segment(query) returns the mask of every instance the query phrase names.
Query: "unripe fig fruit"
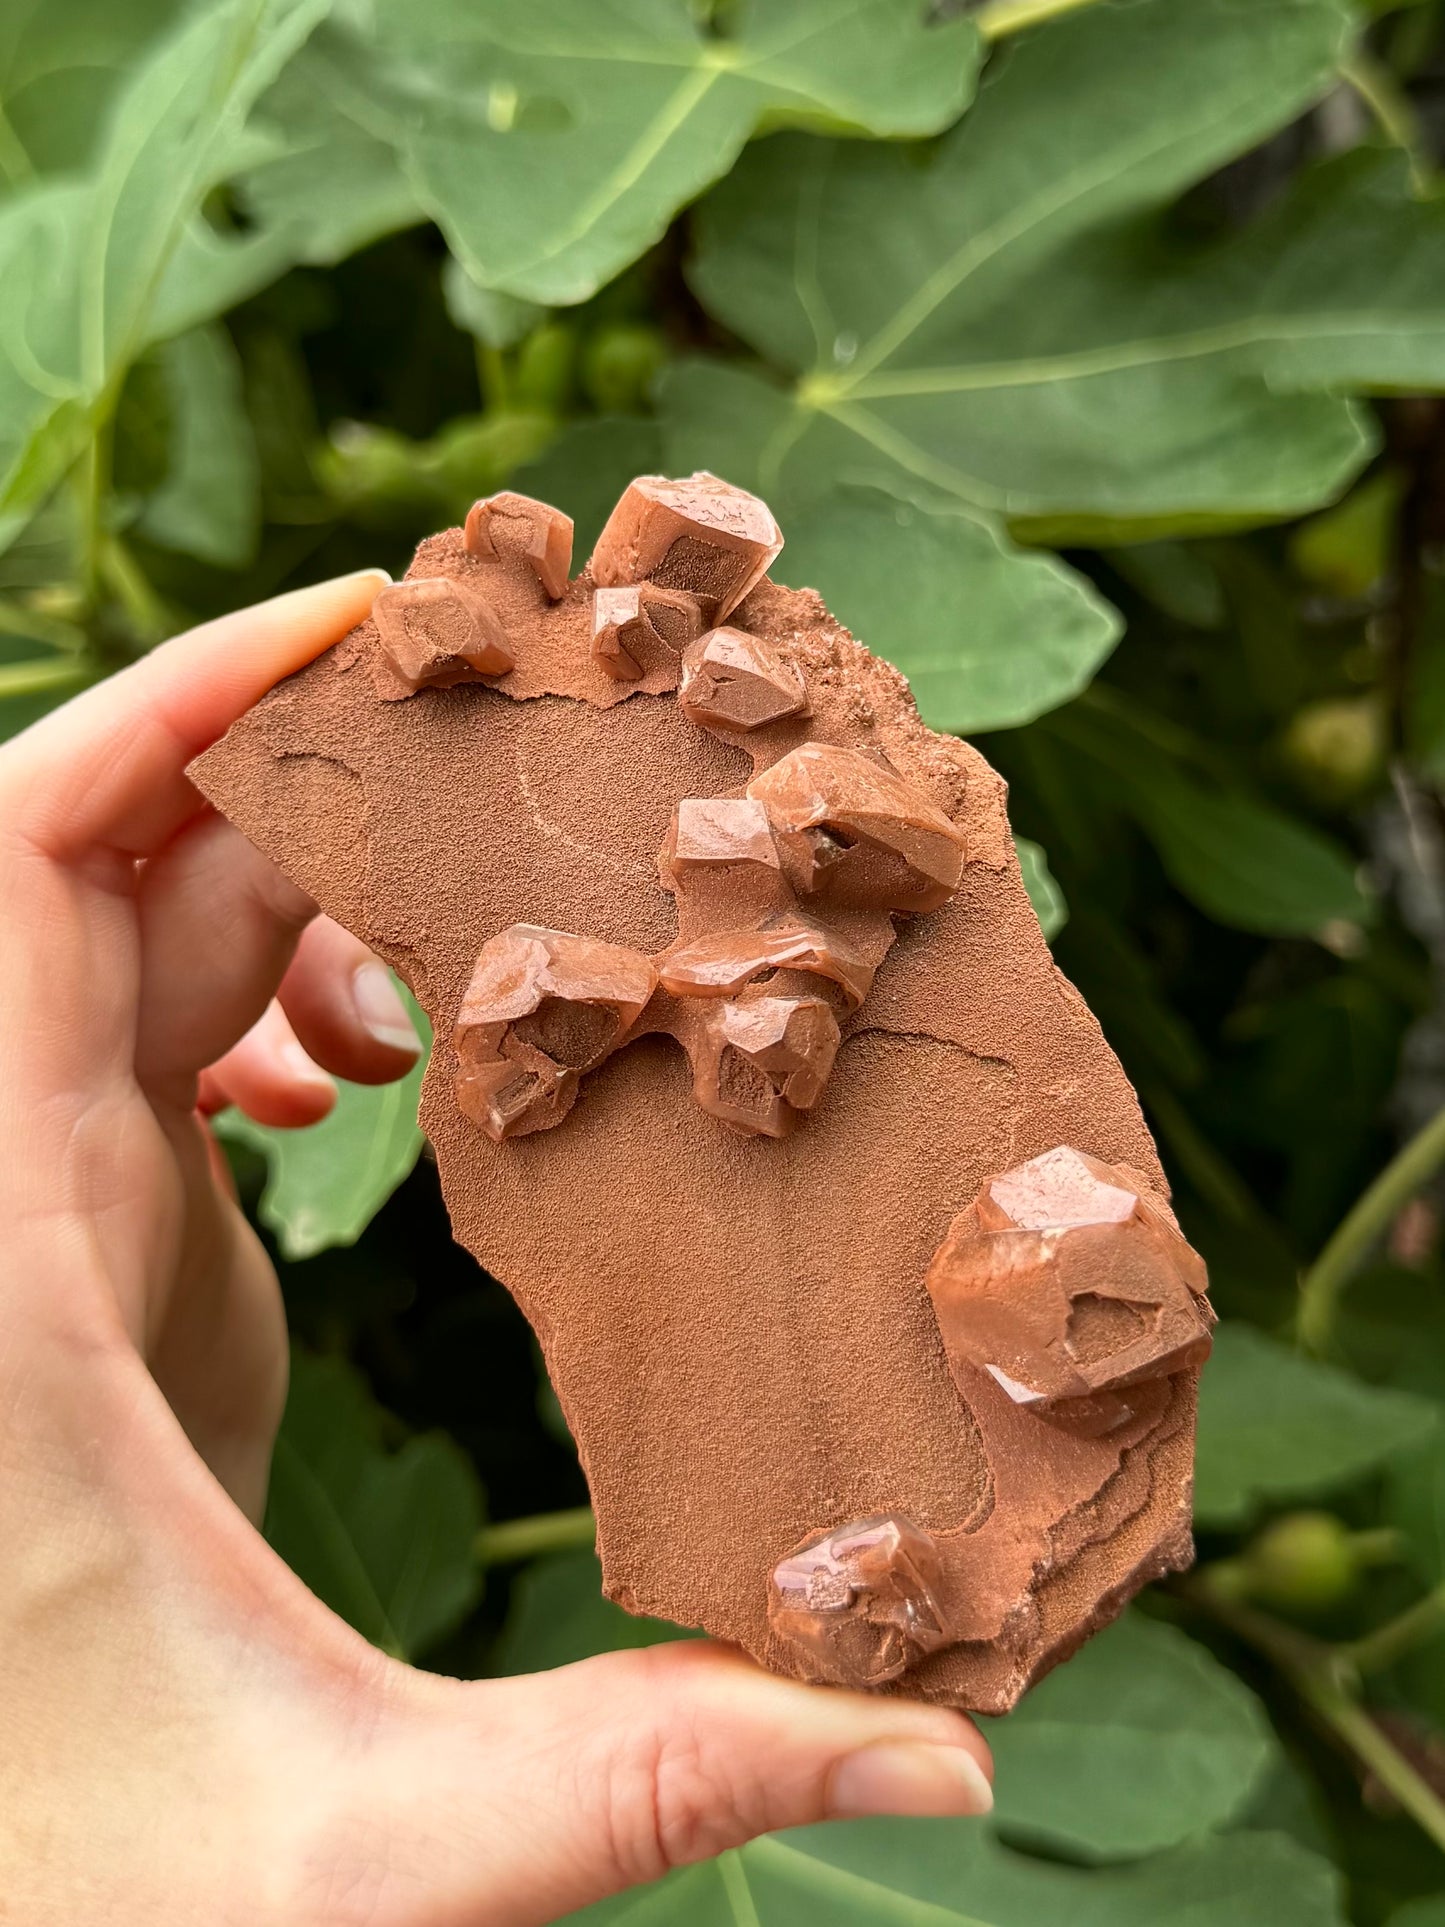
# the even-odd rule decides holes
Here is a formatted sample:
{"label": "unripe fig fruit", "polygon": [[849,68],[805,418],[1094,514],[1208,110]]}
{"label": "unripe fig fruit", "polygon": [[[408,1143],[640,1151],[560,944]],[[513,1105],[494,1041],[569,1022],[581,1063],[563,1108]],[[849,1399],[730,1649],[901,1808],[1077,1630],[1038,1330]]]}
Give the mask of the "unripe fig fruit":
{"label": "unripe fig fruit", "polygon": [[1373,695],[1322,699],[1303,706],[1290,720],[1281,738],[1281,752],[1295,779],[1310,797],[1324,803],[1347,803],[1373,787],[1383,777],[1387,752],[1385,722],[1380,704]]}
{"label": "unripe fig fruit", "polygon": [[1263,1528],[1244,1551],[1241,1560],[1249,1592],[1256,1601],[1288,1611],[1318,1611],[1344,1600],[1354,1588],[1360,1566],[1349,1527],[1333,1515],[1318,1511],[1303,1511],[1284,1515]]}
{"label": "unripe fig fruit", "polygon": [[666,342],[660,330],[642,323],[615,323],[598,329],[589,339],[583,352],[581,374],[584,392],[602,413],[633,413],[646,402],[652,382],[666,360]]}
{"label": "unripe fig fruit", "polygon": [[517,352],[514,394],[518,406],[556,413],[564,412],[571,396],[577,348],[575,333],[571,325],[553,321],[539,326],[523,341]]}

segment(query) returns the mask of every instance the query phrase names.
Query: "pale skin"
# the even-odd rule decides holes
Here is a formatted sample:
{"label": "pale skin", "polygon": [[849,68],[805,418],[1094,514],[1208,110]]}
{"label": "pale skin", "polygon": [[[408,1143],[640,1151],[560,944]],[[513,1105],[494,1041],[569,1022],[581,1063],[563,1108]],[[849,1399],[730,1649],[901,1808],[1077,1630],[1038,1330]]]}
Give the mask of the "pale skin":
{"label": "pale skin", "polygon": [[384,1658],[319,1603],[271,1552],[257,1529],[287,1374],[284,1314],[273,1270],[232,1196],[204,1117],[231,1102],[263,1122],[304,1127],[331,1108],[334,1076],[379,1084],[410,1069],[418,1047],[378,965],[201,801],[184,766],[273,684],[320,653],[365,615],[384,576],[372,571],[305,590],[194,630],[45,719],[0,754],[0,1167],[0,1921],[61,1927],[526,1927],[776,1828],[865,1813],[971,1814],[988,1806],[988,1749],[964,1717],[938,1708],[795,1685],[703,1642],[609,1655],[534,1677],[462,1684]]}

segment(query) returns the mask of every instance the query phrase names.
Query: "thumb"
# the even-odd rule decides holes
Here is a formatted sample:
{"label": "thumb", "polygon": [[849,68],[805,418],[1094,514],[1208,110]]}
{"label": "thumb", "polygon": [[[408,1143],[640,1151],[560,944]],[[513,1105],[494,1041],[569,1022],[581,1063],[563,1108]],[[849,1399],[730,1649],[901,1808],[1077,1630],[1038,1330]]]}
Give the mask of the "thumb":
{"label": "thumb", "polygon": [[805,1686],[769,1675],[733,1651],[701,1641],[601,1656],[538,1676],[465,1685],[413,1674],[403,1689],[404,1708],[374,1729],[328,1825],[310,1835],[307,1891],[367,1897],[366,1922],[389,1927],[537,1927],[598,1899],[776,1829],[865,1814],[965,1815],[987,1812],[992,1802],[988,1747],[962,1715],[915,1702]]}

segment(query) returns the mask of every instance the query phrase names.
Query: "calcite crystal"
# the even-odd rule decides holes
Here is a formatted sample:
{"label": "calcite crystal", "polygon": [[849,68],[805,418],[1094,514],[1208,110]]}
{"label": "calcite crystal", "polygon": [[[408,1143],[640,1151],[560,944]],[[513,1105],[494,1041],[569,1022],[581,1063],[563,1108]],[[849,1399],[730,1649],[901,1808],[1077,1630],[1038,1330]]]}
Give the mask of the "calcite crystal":
{"label": "calcite crystal", "polygon": [[558,1124],[575,1101],[579,1076],[603,1062],[635,1022],[656,988],[657,974],[647,957],[625,947],[528,925],[515,925],[484,944],[461,1004],[451,1041],[458,1061],[458,1107],[495,1141]]}
{"label": "calcite crystal", "polygon": [[797,671],[763,638],[734,627],[721,627],[698,638],[683,655],[678,703],[683,713],[691,722],[725,731],[746,732],[808,712],[807,696]]}
{"label": "calcite crystal", "polygon": [[616,681],[636,681],[655,668],[677,673],[681,653],[698,634],[703,621],[696,598],[684,592],[662,589],[646,583],[594,589],[592,599],[592,653],[599,666]]}
{"label": "calcite crystal", "polygon": [[464,530],[465,548],[470,555],[488,561],[504,561],[516,555],[523,559],[549,599],[556,600],[567,594],[574,529],[572,520],[553,507],[517,493],[504,492],[477,502],[469,513]]}
{"label": "calcite crystal", "polygon": [[714,873],[721,865],[729,869],[742,863],[758,865],[773,873],[781,867],[764,806],[748,798],[719,798],[715,799],[684,799],[679,802],[673,826],[665,845],[660,863],[678,887],[686,888],[696,872]]}
{"label": "calcite crystal", "polygon": [[[1182,1237],[1165,1204],[1127,1174],[1062,1145],[987,1183],[968,1210],[956,1218],[929,1269],[928,1283],[950,1365],[962,1384],[972,1369],[987,1372],[1017,1405],[1048,1411],[1201,1365],[1209,1353],[1212,1323],[1202,1263]],[[1127,1415],[1128,1399],[1117,1398],[1104,1408]]]}
{"label": "calcite crystal", "polygon": [[679,480],[648,476],[631,482],[604,528],[589,564],[593,582],[600,587],[649,581],[657,587],[686,592],[694,597],[709,625],[720,625],[763,577],[783,546],[783,538],[771,513],[762,501],[707,474]]}
{"label": "calcite crystal", "polygon": [[688,1037],[694,1068],[694,1094],[704,1110],[746,1131],[778,1138],[788,1135],[802,1113],[812,1109],[822,1095],[841,1039],[839,1024],[828,1002],[822,997],[762,995],[755,998],[726,999],[712,1005]]}
{"label": "calcite crystal", "polygon": [[[421,1107],[457,1235],[513,1292],[536,1328],[591,1485],[607,1593],[630,1609],[705,1628],[783,1672],[999,1712],[1152,1577],[1187,1562],[1195,1384],[1210,1330],[1202,1270],[1168,1213],[1167,1187],[1132,1093],[1082,1001],[1054,968],[1020,881],[997,779],[974,750],[921,724],[904,680],[840,628],[817,595],[767,578],[782,539],[764,503],[713,475],[632,483],[579,576],[569,579],[571,523],[545,505],[508,492],[422,545],[409,576],[350,637],[273,692],[194,768],[197,782],[295,881],[399,970],[437,1034]],[[485,609],[513,663],[485,671],[457,645],[457,611]]]}
{"label": "calcite crystal", "polygon": [[958,889],[966,854],[966,839],[958,827],[917,785],[908,782],[878,753],[809,741],[780,758],[750,782],[747,795],[764,804],[790,878],[805,897],[826,894],[833,900],[915,913],[938,909]]}
{"label": "calcite crystal", "polygon": [[665,988],[677,996],[727,996],[736,994],[758,977],[780,971],[801,972],[831,980],[842,994],[842,1005],[851,1012],[865,999],[874,975],[872,966],[839,937],[799,916],[756,930],[722,930],[671,950],[660,964],[659,977]]}
{"label": "calcite crystal", "polygon": [[898,1679],[921,1659],[950,1643],[951,1633],[942,1600],[946,1581],[938,1549],[927,1533],[903,1518],[883,1515],[822,1533],[778,1563],[771,1575],[769,1613],[774,1636],[795,1655],[802,1677],[822,1683],[872,1687]]}
{"label": "calcite crystal", "polygon": [[372,659],[373,682],[382,700],[402,700],[424,687],[443,687],[508,673],[516,664],[502,623],[483,594],[446,576],[405,581],[382,589],[372,610],[380,644]]}

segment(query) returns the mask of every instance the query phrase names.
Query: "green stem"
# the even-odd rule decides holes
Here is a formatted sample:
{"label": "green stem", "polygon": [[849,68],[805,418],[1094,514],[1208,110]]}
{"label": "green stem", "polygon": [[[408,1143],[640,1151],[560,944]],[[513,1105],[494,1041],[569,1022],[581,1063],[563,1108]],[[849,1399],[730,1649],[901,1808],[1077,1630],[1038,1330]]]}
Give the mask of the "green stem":
{"label": "green stem", "polygon": [[1260,1229],[1266,1222],[1264,1212],[1238,1174],[1193,1123],[1184,1105],[1165,1086],[1152,1084],[1140,1090],[1146,1106],[1179,1167],[1201,1198],[1230,1223]]}
{"label": "green stem", "polygon": [[29,154],[0,102],[0,170],[13,185],[33,178],[34,170]]}
{"label": "green stem", "polygon": [[1420,1600],[1369,1634],[1364,1635],[1341,1648],[1341,1656],[1361,1675],[1384,1668],[1434,1636],[1445,1626],[1445,1582]]}
{"label": "green stem", "polygon": [[476,360],[481,398],[485,409],[499,411],[507,409],[510,396],[510,377],[502,350],[476,338]]}
{"label": "green stem", "polygon": [[1324,1671],[1291,1671],[1291,1679],[1300,1695],[1367,1768],[1436,1845],[1445,1852],[1445,1804],[1376,1723],[1368,1712]]}
{"label": "green stem", "polygon": [[108,429],[97,425],[78,466],[75,481],[78,497],[80,590],[86,607],[92,611],[98,606],[101,578],[101,548],[106,459],[102,444],[108,437]]}
{"label": "green stem", "polygon": [[989,0],[975,15],[977,26],[985,42],[992,42],[1018,32],[1052,18],[1092,4],[1094,0]]}
{"label": "green stem", "polygon": [[1340,78],[1354,91],[1369,110],[1386,139],[1401,149],[1408,160],[1412,184],[1417,192],[1424,192],[1429,182],[1429,166],[1423,154],[1419,125],[1410,98],[1397,83],[1392,73],[1363,47],[1357,47],[1339,67]]}
{"label": "green stem", "polygon": [[1408,1541],[1402,1532],[1392,1527],[1361,1529],[1350,1536],[1351,1551],[1358,1568],[1373,1568],[1397,1564],[1405,1558]]}
{"label": "green stem", "polygon": [[84,663],[72,659],[52,660],[37,659],[30,661],[0,666],[0,698],[23,696],[76,685],[86,680],[90,672]]}
{"label": "green stem", "polygon": [[1325,1646],[1266,1615],[1220,1596],[1209,1584],[1206,1570],[1177,1590],[1270,1660],[1293,1687],[1299,1697],[1374,1776],[1438,1847],[1445,1851],[1445,1804],[1347,1688],[1353,1664],[1351,1649]]}
{"label": "green stem", "polygon": [[595,1542],[595,1521],[590,1507],[583,1506],[569,1510],[527,1517],[485,1527],[478,1533],[474,1547],[477,1560],[484,1565],[518,1563],[543,1553],[585,1546],[590,1548]]}
{"label": "green stem", "polygon": [[1215,776],[1221,774],[1218,759],[1188,730],[1169,719],[1140,706],[1111,687],[1096,682],[1081,692],[1074,702],[1082,709],[1091,710],[1140,736],[1154,748],[1180,761],[1194,765]]}
{"label": "green stem", "polygon": [[71,653],[78,653],[86,647],[87,639],[85,631],[78,625],[40,611],[0,602],[0,633],[11,634]]}
{"label": "green stem", "polygon": [[1445,1162],[1445,1111],[1443,1107],[1398,1153],[1362,1195],[1301,1279],[1296,1328],[1299,1345],[1316,1355],[1324,1351],[1330,1339],[1340,1298],[1351,1276],[1402,1208]]}
{"label": "green stem", "polygon": [[102,578],[118,599],[130,620],[138,639],[148,647],[165,638],[171,626],[165,606],[129,550],[117,537],[104,536],[101,543],[100,566]]}
{"label": "green stem", "polygon": [[84,608],[92,614],[100,610],[106,571],[106,547],[111,540],[106,525],[107,504],[112,480],[113,448],[113,421],[116,393],[108,392],[94,412],[91,436],[75,473],[79,500],[79,587]]}

